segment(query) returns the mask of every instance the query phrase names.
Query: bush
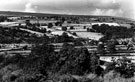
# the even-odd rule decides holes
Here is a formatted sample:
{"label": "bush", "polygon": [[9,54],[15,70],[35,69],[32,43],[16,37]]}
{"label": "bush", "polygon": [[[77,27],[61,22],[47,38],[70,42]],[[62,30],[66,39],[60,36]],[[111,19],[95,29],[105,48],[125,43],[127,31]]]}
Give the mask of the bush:
{"label": "bush", "polygon": [[64,31],[67,31],[67,27],[62,27],[63,32]]}
{"label": "bush", "polygon": [[48,28],[52,28],[53,26],[53,24],[52,23],[48,23]]}
{"label": "bush", "polygon": [[104,82],[135,82],[135,78],[134,80],[135,77],[129,78],[124,78],[120,76],[120,74],[114,71],[110,71],[109,73],[105,74],[104,78]]}
{"label": "bush", "polygon": [[[114,79],[121,76],[119,75],[121,74],[114,72],[116,71],[110,71],[110,72],[104,75],[104,82],[113,82]],[[115,82],[115,81],[114,80],[114,82]]]}
{"label": "bush", "polygon": [[105,53],[105,49],[104,44],[98,44],[97,51],[99,54],[104,55]]}
{"label": "bush", "polygon": [[74,26],[71,26],[70,29],[74,29]]}
{"label": "bush", "polygon": [[10,80],[14,80],[15,82],[15,79],[19,77],[22,73],[22,70],[19,69],[19,67],[17,67],[17,65],[10,64],[0,69],[0,78],[2,81],[0,82],[13,82]]}
{"label": "bush", "polygon": [[77,36],[76,32],[73,32],[73,35],[76,36]]}
{"label": "bush", "polygon": [[8,54],[3,61],[3,64],[1,65],[5,66],[10,64],[14,64],[21,65],[21,63],[24,63],[21,61],[25,59],[22,55],[18,54],[12,56],[12,54],[10,57],[10,54]]}
{"label": "bush", "polygon": [[0,63],[4,61],[5,57],[2,55],[0,55]]}
{"label": "bush", "polygon": [[107,51],[110,53],[115,53],[116,51],[115,46],[116,44],[114,42],[110,41],[109,43],[108,41],[107,47]]}

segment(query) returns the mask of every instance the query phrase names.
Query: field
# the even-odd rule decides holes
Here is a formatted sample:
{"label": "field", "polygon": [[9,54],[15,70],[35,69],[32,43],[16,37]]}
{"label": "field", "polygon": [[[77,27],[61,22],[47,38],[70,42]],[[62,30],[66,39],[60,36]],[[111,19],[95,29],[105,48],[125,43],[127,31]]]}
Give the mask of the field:
{"label": "field", "polygon": [[91,39],[98,40],[102,37],[103,37],[103,35],[99,33],[89,32],[76,32],[77,35],[82,38],[87,38]]}

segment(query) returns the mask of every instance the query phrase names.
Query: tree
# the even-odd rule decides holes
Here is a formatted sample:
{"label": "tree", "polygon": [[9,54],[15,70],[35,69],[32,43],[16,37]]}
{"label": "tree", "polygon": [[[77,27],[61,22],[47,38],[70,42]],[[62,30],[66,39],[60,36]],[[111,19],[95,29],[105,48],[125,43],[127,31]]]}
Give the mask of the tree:
{"label": "tree", "polygon": [[73,32],[73,35],[76,36],[77,36],[76,32]]}
{"label": "tree", "polygon": [[63,23],[61,22],[57,22],[56,21],[55,26],[58,26]]}
{"label": "tree", "polygon": [[91,29],[87,28],[87,32],[90,32],[90,30]]}
{"label": "tree", "polygon": [[74,45],[77,46],[83,46],[83,42],[85,42],[85,40],[81,38],[78,38],[74,40]]}
{"label": "tree", "polygon": [[67,27],[62,27],[63,32],[64,31],[67,31]]}
{"label": "tree", "polygon": [[46,33],[46,28],[42,28],[41,31],[42,33]]}
{"label": "tree", "polygon": [[101,42],[99,42],[97,49],[98,53],[102,55],[105,54],[105,48],[103,43]]}
{"label": "tree", "polygon": [[97,54],[96,53],[92,53],[90,58],[91,58],[90,64],[91,62],[91,67],[90,67],[92,72],[95,73],[96,73],[96,70],[99,64],[99,58]]}
{"label": "tree", "polygon": [[71,26],[70,29],[74,29],[74,26]]}
{"label": "tree", "polygon": [[52,28],[53,26],[53,24],[52,23],[48,23],[48,28]]}
{"label": "tree", "polygon": [[106,31],[109,27],[109,25],[105,24],[101,24],[100,29],[101,27],[100,32],[103,34],[105,34]]}
{"label": "tree", "polygon": [[32,48],[31,53],[26,59],[24,62],[24,65],[21,65],[24,67],[22,67],[25,71],[32,72],[38,72],[44,75],[46,75],[49,70],[51,70],[51,66],[56,62],[56,54],[54,52],[54,47],[51,45],[49,45],[45,43],[41,45],[39,44],[38,44],[34,47]]}
{"label": "tree", "polygon": [[83,29],[86,29],[86,26],[83,26]]}
{"label": "tree", "polygon": [[51,30],[46,31],[49,33],[51,33]]}
{"label": "tree", "polygon": [[7,20],[7,17],[3,16],[0,16],[0,22],[5,22],[3,21]]}
{"label": "tree", "polygon": [[92,29],[96,30],[97,31],[99,27],[99,25],[97,23],[96,25],[92,25]]}
{"label": "tree", "polygon": [[35,24],[39,27],[40,27],[40,23]]}
{"label": "tree", "polygon": [[63,32],[63,35],[62,33],[61,38],[62,42],[69,42],[69,37],[67,33]]}
{"label": "tree", "polygon": [[26,20],[26,22],[25,22],[27,26],[32,26],[32,23],[31,25],[30,20]]}
{"label": "tree", "polygon": [[115,47],[115,43],[111,41],[109,43],[108,41],[107,47],[107,51],[110,53],[115,53],[116,51]]}
{"label": "tree", "polygon": [[66,19],[64,18],[66,17],[62,17],[61,21],[62,21],[63,24]]}
{"label": "tree", "polygon": [[100,38],[99,41],[103,43],[104,43],[108,40],[106,36],[104,36]]}
{"label": "tree", "polygon": [[66,74],[66,73],[71,74],[83,75],[84,74],[91,71],[90,68],[90,55],[87,49],[88,48],[75,48],[74,45],[66,43],[65,43],[60,51],[59,55],[59,59],[58,59],[56,67],[57,71],[58,71],[63,74],[63,73]]}

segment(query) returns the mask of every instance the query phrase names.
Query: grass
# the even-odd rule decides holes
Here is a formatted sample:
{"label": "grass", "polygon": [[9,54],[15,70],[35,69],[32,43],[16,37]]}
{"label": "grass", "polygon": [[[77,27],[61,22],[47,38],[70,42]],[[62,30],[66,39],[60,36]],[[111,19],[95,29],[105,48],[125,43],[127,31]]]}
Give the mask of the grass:
{"label": "grass", "polygon": [[76,32],[76,33],[79,37],[92,39],[97,40],[99,40],[102,36],[103,38],[103,35],[99,33],[89,32]]}

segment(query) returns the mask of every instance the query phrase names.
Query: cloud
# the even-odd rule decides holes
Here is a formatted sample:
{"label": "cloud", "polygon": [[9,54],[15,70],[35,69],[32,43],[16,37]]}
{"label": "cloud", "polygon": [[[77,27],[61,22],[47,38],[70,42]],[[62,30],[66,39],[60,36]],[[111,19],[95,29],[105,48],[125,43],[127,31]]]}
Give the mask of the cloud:
{"label": "cloud", "polygon": [[135,19],[135,0],[129,0],[131,1],[126,0],[122,0],[124,1],[120,0],[119,3],[121,3],[121,8],[124,13],[123,12],[123,17],[125,17]]}
{"label": "cloud", "polygon": [[94,10],[91,14],[96,15],[109,16],[122,16],[123,15],[123,11],[120,9],[116,10],[112,9],[98,9]]}
{"label": "cloud", "polygon": [[26,0],[22,1],[23,0],[0,0],[0,11],[22,11],[24,8],[25,3],[26,5]]}
{"label": "cloud", "polygon": [[0,10],[15,11],[21,11],[30,12],[47,13],[51,13],[68,14],[74,14],[91,15],[102,15],[117,16],[130,18],[134,18],[135,20],[135,0],[103,0],[0,0]]}
{"label": "cloud", "polygon": [[33,13],[37,12],[37,6],[32,5],[32,3],[27,3],[25,6],[25,11],[23,12],[33,12]]}
{"label": "cloud", "polygon": [[91,14],[98,15],[105,15],[114,16],[125,17],[135,19],[135,0],[129,0],[131,1],[127,0],[89,0],[89,5],[91,6],[88,6],[96,9],[92,11]]}
{"label": "cloud", "polygon": [[121,4],[117,2],[119,0],[115,1],[117,0],[98,0],[92,1],[94,0],[89,0],[89,4],[90,6],[88,7],[96,8],[94,10],[90,12],[90,14],[95,15],[102,15],[106,16],[104,15],[111,16],[123,16],[123,12],[124,13],[122,9],[121,8]]}

